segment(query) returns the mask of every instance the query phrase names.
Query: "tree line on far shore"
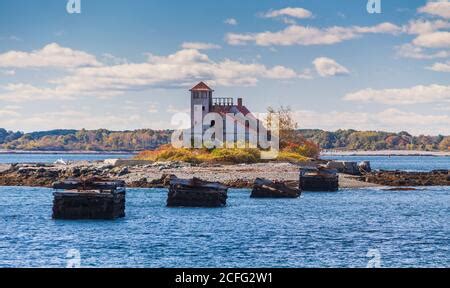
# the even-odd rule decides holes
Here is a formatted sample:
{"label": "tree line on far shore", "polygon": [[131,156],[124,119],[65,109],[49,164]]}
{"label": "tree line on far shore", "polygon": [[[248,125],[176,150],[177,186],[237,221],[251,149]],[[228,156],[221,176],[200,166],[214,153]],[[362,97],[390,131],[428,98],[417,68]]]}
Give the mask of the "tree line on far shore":
{"label": "tree line on far shore", "polygon": [[[170,142],[171,130],[159,130],[143,129],[131,131],[112,131],[104,129],[92,130],[56,130],[27,133],[9,131],[0,128],[0,149],[40,151],[134,151],[151,150]],[[321,149],[350,150],[365,150],[369,151],[384,150],[411,150],[434,151],[450,151],[450,136],[429,136],[423,135],[413,136],[406,132],[393,133],[378,131],[339,130],[332,132],[316,129],[296,129],[294,136],[290,133],[290,137],[297,137],[317,143]]]}
{"label": "tree line on far shore", "polygon": [[391,150],[408,150],[431,151],[450,151],[450,136],[442,136],[444,135],[432,136],[424,135],[414,136],[404,131],[397,133],[378,131],[358,131],[350,129],[346,130],[339,130],[332,132],[315,129],[306,129],[302,130],[297,130],[297,134],[320,145],[321,149],[344,150],[363,150],[368,151]]}

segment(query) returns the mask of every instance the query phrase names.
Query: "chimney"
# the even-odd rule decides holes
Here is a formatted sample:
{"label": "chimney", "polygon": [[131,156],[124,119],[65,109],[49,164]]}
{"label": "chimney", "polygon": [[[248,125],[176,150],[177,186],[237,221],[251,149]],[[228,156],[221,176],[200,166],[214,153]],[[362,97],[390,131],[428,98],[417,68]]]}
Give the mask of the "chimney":
{"label": "chimney", "polygon": [[242,99],[243,98],[239,98],[237,99],[238,103],[238,107],[239,107],[243,106]]}

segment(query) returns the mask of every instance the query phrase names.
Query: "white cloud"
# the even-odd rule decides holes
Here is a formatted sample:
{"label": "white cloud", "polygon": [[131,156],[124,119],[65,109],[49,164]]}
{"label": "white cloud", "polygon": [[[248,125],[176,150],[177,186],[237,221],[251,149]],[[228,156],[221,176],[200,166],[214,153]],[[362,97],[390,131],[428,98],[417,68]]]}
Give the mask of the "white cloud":
{"label": "white cloud", "polygon": [[69,100],[84,96],[103,97],[115,96],[129,91],[144,90],[151,88],[176,88],[190,86],[201,80],[208,81],[211,85],[222,86],[255,86],[260,79],[292,79],[305,78],[303,72],[298,73],[291,68],[280,66],[269,67],[258,63],[245,63],[228,59],[213,61],[206,54],[194,49],[182,49],[173,54],[166,56],[160,56],[150,55],[146,62],[138,63],[128,63],[116,65],[104,66],[82,67],[71,70],[69,75],[61,78],[51,80],[46,87],[37,87],[27,84],[10,84],[0,88],[0,99],[17,102],[22,101],[57,99]]}
{"label": "white cloud", "polygon": [[450,103],[450,86],[433,84],[428,86],[420,85],[409,88],[389,89],[385,89],[377,90],[369,88],[367,89],[361,90],[345,95],[343,99],[348,101],[371,102],[394,105],[403,104],[418,104],[439,102]]}
{"label": "white cloud", "polygon": [[450,24],[448,21],[442,20],[438,20],[430,21],[422,19],[418,19],[420,20],[413,20],[403,27],[404,32],[408,33],[409,34],[426,34],[434,32],[440,29],[445,29],[450,28]]}
{"label": "white cloud", "polygon": [[450,57],[450,51],[438,51],[434,52],[426,51],[421,47],[419,47],[409,43],[396,47],[397,56],[405,58],[422,59],[428,59],[445,58]]}
{"label": "white cloud", "polygon": [[430,48],[450,48],[450,32],[441,31],[437,32],[423,34],[420,35],[412,41],[414,45]]}
{"label": "white cloud", "polygon": [[[450,116],[447,114],[442,115],[436,114],[430,115],[403,111],[391,108],[378,112],[371,113],[367,112],[361,112],[331,111],[327,112],[321,111],[302,110],[294,111],[294,116],[300,125],[299,128],[304,129],[322,129],[330,131],[334,131],[338,129],[348,129],[380,131],[380,130],[394,132],[407,131],[415,135],[425,134],[426,135],[438,135],[436,134],[450,135]],[[414,119],[414,125],[412,125],[411,119]]]}
{"label": "white cloud", "polygon": [[234,26],[238,25],[238,21],[236,19],[232,18],[229,18],[225,20],[224,23],[230,25]]}
{"label": "white cloud", "polygon": [[66,68],[72,68],[86,66],[99,66],[101,65],[94,56],[82,51],[75,50],[68,48],[62,47],[56,43],[51,43],[41,49],[30,52],[15,51],[11,51],[1,54],[0,55],[0,67],[23,68],[41,68],[45,67]]}
{"label": "white cloud", "polygon": [[15,71],[16,70],[0,70],[0,74],[8,76],[12,76],[16,74]]}
{"label": "white cloud", "polygon": [[436,16],[439,16],[443,18],[450,19],[450,2],[447,0],[440,0],[442,1],[438,1],[432,2],[433,1],[428,2],[425,6],[419,8],[418,11],[420,13],[425,13]]}
{"label": "white cloud", "polygon": [[23,83],[16,83],[12,84],[8,84],[0,87],[0,100],[15,102],[20,102],[42,100],[58,99],[63,100],[70,100],[74,99],[76,92],[62,87],[52,88],[46,88],[36,87],[32,85]]}
{"label": "white cloud", "polygon": [[[450,29],[450,21],[440,19],[436,20],[428,20],[420,19],[410,21],[408,24],[403,26],[403,32],[414,35],[417,35],[415,39],[410,43],[399,46],[396,47],[397,55],[404,58],[424,59],[445,58],[450,56],[450,51],[443,50],[439,51],[431,50],[434,48],[446,48],[450,47],[450,32],[440,31],[442,29]],[[425,48],[431,48],[431,49],[423,49]]]}
{"label": "white cloud", "polygon": [[57,111],[42,112],[24,115],[16,114],[2,115],[0,110],[0,120],[4,127],[14,127],[22,131],[29,131],[44,130],[59,129],[63,128],[68,129],[96,129],[103,128],[115,130],[130,130],[147,128],[160,129],[164,129],[171,128],[171,124],[166,121],[156,121],[144,114],[129,113],[127,114],[107,113],[103,114],[96,111],[88,111],[69,109]]}
{"label": "white cloud", "polygon": [[313,63],[318,74],[323,77],[329,77],[334,76],[345,75],[349,74],[349,73],[348,69],[338,63],[334,60],[326,57],[319,57],[314,60]]}
{"label": "white cloud", "polygon": [[0,109],[0,118],[3,117],[17,117],[22,115],[16,110],[18,109],[11,109],[6,107],[2,109]]}
{"label": "white cloud", "polygon": [[388,22],[373,26],[356,26],[344,27],[336,26],[325,28],[306,27],[298,25],[291,25],[280,31],[274,32],[249,33],[245,34],[229,33],[226,36],[227,43],[231,45],[244,45],[252,42],[260,46],[264,46],[279,45],[283,46],[296,45],[302,45],[306,46],[311,45],[329,45],[338,43],[359,37],[364,34],[373,33],[377,33],[396,34],[401,32],[402,28]]}
{"label": "white cloud", "polygon": [[128,60],[124,58],[117,57],[109,53],[103,53],[101,59],[102,57],[102,62],[106,64],[112,64],[116,65],[120,64],[124,64],[128,63]]}
{"label": "white cloud", "polygon": [[288,7],[282,9],[270,11],[264,14],[264,17],[269,18],[273,18],[283,16],[287,16],[300,19],[312,18],[313,16],[312,12],[308,10],[303,8],[293,7]]}
{"label": "white cloud", "polygon": [[426,68],[438,72],[450,72],[450,61],[448,61],[444,63],[437,62],[439,63],[435,63],[431,66]]}
{"label": "white cloud", "polygon": [[166,112],[171,113],[189,113],[190,111],[190,109],[188,108],[178,108],[172,105],[169,105],[166,110]]}
{"label": "white cloud", "polygon": [[218,49],[222,48],[219,45],[211,43],[195,42],[185,42],[182,44],[182,48],[185,49],[205,50],[214,49]]}

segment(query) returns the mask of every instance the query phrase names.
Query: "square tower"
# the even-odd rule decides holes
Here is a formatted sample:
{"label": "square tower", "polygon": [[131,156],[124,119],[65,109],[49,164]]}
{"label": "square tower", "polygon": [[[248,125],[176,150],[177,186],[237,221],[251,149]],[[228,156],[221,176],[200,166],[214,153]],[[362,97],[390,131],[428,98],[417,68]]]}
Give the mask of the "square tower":
{"label": "square tower", "polygon": [[214,91],[203,82],[200,82],[191,89],[190,88],[191,96],[191,128],[198,124],[194,118],[195,109],[202,109],[202,120],[212,109],[212,105],[213,101],[212,98],[212,94]]}

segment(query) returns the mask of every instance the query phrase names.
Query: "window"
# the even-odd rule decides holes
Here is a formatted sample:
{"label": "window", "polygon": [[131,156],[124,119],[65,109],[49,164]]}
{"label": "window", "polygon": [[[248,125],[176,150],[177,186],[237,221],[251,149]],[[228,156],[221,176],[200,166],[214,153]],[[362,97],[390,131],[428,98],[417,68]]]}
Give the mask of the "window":
{"label": "window", "polygon": [[202,111],[205,111],[205,106],[202,106]]}
{"label": "window", "polygon": [[215,125],[215,120],[211,120],[211,122],[210,127],[214,127]]}

